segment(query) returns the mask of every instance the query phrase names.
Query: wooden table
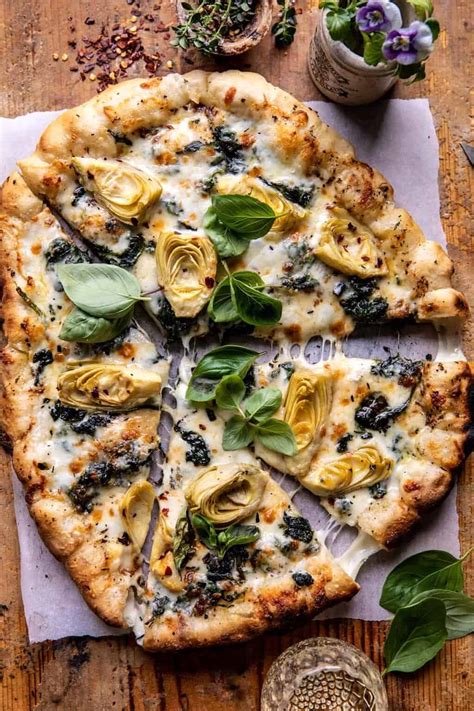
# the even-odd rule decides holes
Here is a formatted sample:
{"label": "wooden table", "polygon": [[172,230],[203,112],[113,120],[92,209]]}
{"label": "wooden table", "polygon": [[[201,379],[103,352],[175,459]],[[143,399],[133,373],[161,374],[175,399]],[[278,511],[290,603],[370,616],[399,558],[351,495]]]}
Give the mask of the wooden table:
{"label": "wooden table", "polygon": [[[260,687],[271,663],[284,649],[300,639],[324,634],[347,640],[366,652],[381,667],[387,624],[356,621],[313,622],[286,634],[270,634],[245,645],[162,656],[145,654],[131,639],[69,639],[29,646],[20,595],[19,560],[12,496],[5,455],[0,453],[3,475],[0,479],[0,562],[0,673],[3,679],[0,701],[1,711],[51,710],[98,711],[127,709],[131,711],[254,711],[259,708]],[[94,26],[83,25],[88,16],[96,20],[95,27],[130,16],[137,4],[128,5],[125,0],[3,0],[0,14],[2,58],[0,72],[4,94],[0,98],[0,115],[13,116],[36,110],[57,109],[80,103],[94,94],[97,86],[70,70],[75,52],[66,45],[74,25],[78,41],[83,33],[91,36]],[[427,81],[409,88],[397,85],[394,95],[402,98],[429,96],[440,143],[442,216],[451,255],[457,266],[456,284],[466,292],[474,305],[473,238],[469,233],[473,173],[461,149],[460,140],[468,140],[469,97],[469,56],[472,64],[472,47],[468,33],[474,22],[471,0],[436,0],[436,13],[443,29],[434,55],[430,60]],[[472,672],[472,637],[448,643],[437,659],[415,675],[390,675],[386,681],[393,711],[468,711],[474,707],[474,700],[469,697],[469,676]],[[287,51],[275,50],[269,37],[258,48],[237,60],[213,62],[193,55],[194,66],[226,68],[233,66],[256,71],[301,99],[321,99],[306,70],[308,44],[317,19],[317,0],[299,1],[297,6],[303,9],[295,44]],[[471,465],[462,477],[458,501],[463,551],[472,543],[473,502],[467,497],[473,482]],[[188,71],[192,66],[172,50],[163,34],[150,34],[150,39],[163,55],[162,73],[168,72],[166,61],[172,59],[175,71]],[[163,2],[160,14],[163,23],[173,22],[173,2]],[[465,337],[466,355],[474,358],[473,326]],[[154,0],[141,0],[141,11],[153,11]],[[68,60],[53,61],[52,53],[70,53]],[[472,565],[465,589],[473,593]]]}

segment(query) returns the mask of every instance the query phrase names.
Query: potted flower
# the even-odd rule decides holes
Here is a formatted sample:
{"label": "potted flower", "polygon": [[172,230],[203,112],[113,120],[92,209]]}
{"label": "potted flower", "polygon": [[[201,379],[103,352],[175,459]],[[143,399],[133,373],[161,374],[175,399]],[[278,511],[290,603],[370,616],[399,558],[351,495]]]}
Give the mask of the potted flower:
{"label": "potted flower", "polygon": [[430,0],[320,0],[322,14],[310,47],[309,66],[311,77],[321,92],[336,102],[355,105],[369,103],[379,98],[391,88],[398,78],[410,81],[422,80],[425,76],[425,63],[433,49],[433,45],[439,34],[439,23],[432,17],[433,7]]}

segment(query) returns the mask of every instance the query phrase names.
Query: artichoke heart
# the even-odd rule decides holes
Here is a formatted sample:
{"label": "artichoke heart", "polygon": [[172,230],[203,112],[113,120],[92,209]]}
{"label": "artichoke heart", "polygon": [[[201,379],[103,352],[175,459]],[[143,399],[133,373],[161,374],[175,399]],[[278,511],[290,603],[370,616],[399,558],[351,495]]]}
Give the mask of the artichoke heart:
{"label": "artichoke heart", "polygon": [[332,385],[331,378],[325,374],[319,375],[303,369],[294,373],[291,377],[284,403],[284,419],[290,426],[294,433],[299,453],[309,446],[315,438],[319,438],[321,430],[325,423],[332,403]]}
{"label": "artichoke heart", "polygon": [[173,592],[179,592],[185,587],[185,583],[181,579],[178,571],[174,562],[172,550],[173,534],[169,521],[161,512],[156,526],[150,558],[150,567],[153,573],[167,589]]}
{"label": "artichoke heart", "polygon": [[59,376],[57,386],[60,400],[66,404],[75,407],[88,410],[106,410],[125,411],[134,409],[147,403],[153,404],[153,398],[159,395],[162,383],[160,375],[154,371],[140,368],[136,366],[94,363],[71,368]]}
{"label": "artichoke heart", "polygon": [[211,241],[206,236],[188,235],[170,232],[159,235],[156,253],[158,280],[177,317],[195,317],[210,298],[215,283],[217,263],[216,254]]}
{"label": "artichoke heart", "polygon": [[382,456],[375,446],[368,445],[361,447],[354,452],[345,454],[333,461],[318,466],[300,481],[304,486],[317,495],[324,497],[342,493],[346,494],[358,489],[371,486],[387,478],[391,473],[393,466],[393,461],[386,457]]}
{"label": "artichoke heart", "polygon": [[122,500],[120,508],[126,531],[134,545],[140,550],[143,546],[147,535],[154,503],[155,499],[155,494],[154,489],[150,482],[142,480],[136,482],[129,487]]}
{"label": "artichoke heart", "polygon": [[273,209],[276,215],[281,214],[281,217],[277,218],[272,227],[272,232],[286,232],[296,229],[297,225],[305,218],[307,211],[298,205],[291,202],[286,199],[276,190],[268,186],[262,181],[247,175],[242,176],[224,176],[220,178],[216,186],[217,193],[226,194],[248,195],[264,203]]}
{"label": "artichoke heart", "polygon": [[72,164],[78,173],[85,188],[94,194],[98,201],[124,223],[135,224],[140,221],[148,207],[160,197],[162,190],[160,183],[142,170],[120,161],[72,157]]}
{"label": "artichoke heart", "polygon": [[260,468],[251,464],[229,464],[227,465],[213,466],[201,472],[187,487],[185,495],[191,512],[201,514],[211,521],[215,526],[227,526],[247,518],[257,511],[263,496],[268,480],[268,475]]}
{"label": "artichoke heart", "polygon": [[379,277],[387,274],[387,267],[383,257],[376,246],[375,237],[371,230],[357,221],[343,208],[336,207],[331,210],[331,217],[323,224],[319,243],[313,252],[320,260],[337,271],[347,275],[363,278]]}

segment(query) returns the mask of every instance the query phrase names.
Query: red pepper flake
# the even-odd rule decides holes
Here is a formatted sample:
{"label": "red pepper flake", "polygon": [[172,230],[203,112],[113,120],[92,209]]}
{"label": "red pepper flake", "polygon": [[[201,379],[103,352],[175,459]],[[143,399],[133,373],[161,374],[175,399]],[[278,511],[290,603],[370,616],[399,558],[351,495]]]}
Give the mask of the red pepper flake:
{"label": "red pepper flake", "polygon": [[164,572],[165,576],[171,576],[172,574],[172,568],[170,566],[166,566],[165,570]]}
{"label": "red pepper flake", "polygon": [[163,508],[162,507],[161,512],[163,515],[163,516],[167,517],[169,512],[169,509],[167,508]]}

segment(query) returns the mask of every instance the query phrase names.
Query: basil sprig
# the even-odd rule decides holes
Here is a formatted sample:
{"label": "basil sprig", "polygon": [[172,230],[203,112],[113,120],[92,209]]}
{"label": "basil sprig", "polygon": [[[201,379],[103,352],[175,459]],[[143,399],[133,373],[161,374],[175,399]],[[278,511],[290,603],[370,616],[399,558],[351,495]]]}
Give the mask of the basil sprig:
{"label": "basil sprig", "polygon": [[240,320],[254,326],[268,326],[275,325],[281,317],[282,309],[282,304],[279,300],[269,296],[263,292],[265,284],[257,273],[249,271],[229,273],[215,288],[208,306],[208,313],[212,320],[218,323],[229,323]]}
{"label": "basil sprig", "polygon": [[245,385],[237,375],[230,375],[223,378],[216,389],[215,397],[217,406],[221,409],[237,412],[225,423],[223,438],[223,450],[231,451],[243,448],[256,440],[269,449],[288,456],[296,455],[297,449],[294,434],[290,426],[283,421],[272,417],[281,405],[282,396],[281,391],[275,388],[260,388],[242,402],[245,392]]}
{"label": "basil sprig", "polygon": [[205,213],[204,220],[204,229],[214,244],[218,253],[221,258],[227,258],[240,255],[248,248],[250,241],[264,236],[270,231],[275,220],[279,217],[270,206],[250,196],[244,195],[216,195],[212,196],[212,204]]}
{"label": "basil sprig", "polygon": [[223,558],[230,549],[238,545],[247,545],[254,542],[260,538],[260,531],[258,527],[253,525],[245,525],[233,524],[221,530],[217,530],[212,522],[201,514],[193,514],[191,520],[193,526],[202,542],[206,547],[215,552],[219,558]]}
{"label": "basil sprig", "polygon": [[75,306],[63,323],[59,336],[62,340],[89,343],[98,343],[107,341],[116,336],[130,323],[136,302],[148,299],[141,295],[139,282],[131,273],[121,267],[105,264],[62,264],[57,266],[57,273],[66,294]]}
{"label": "basil sprig", "polygon": [[412,556],[401,563],[387,577],[383,588],[380,604],[387,609],[396,613],[384,646],[384,654],[387,665],[384,674],[395,671],[411,672],[417,670],[434,657],[443,646],[446,640],[458,638],[474,631],[474,600],[462,592],[464,580],[462,564],[472,549],[459,559],[447,552],[435,550],[427,551]]}
{"label": "basil sprig", "polygon": [[217,387],[223,377],[231,375],[235,375],[244,378],[260,354],[256,351],[240,346],[228,345],[214,349],[205,355],[199,362],[193,372],[186,393],[186,399],[195,403],[208,403],[215,399]]}
{"label": "basil sprig", "polygon": [[172,545],[173,557],[176,568],[180,572],[188,559],[194,554],[194,544],[195,538],[193,529],[191,524],[186,506],[181,512],[177,520]]}

